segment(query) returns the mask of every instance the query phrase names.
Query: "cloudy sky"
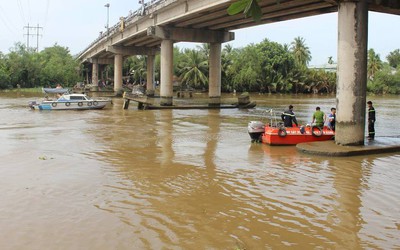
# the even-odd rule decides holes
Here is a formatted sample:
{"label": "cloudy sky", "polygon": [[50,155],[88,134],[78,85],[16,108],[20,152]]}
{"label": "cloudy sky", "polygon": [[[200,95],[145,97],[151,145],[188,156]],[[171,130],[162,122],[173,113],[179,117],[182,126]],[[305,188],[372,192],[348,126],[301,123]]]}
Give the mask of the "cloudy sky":
{"label": "cloudy sky", "polygon": [[[69,48],[72,54],[77,54],[98,36],[100,31],[104,31],[107,21],[107,8],[103,6],[109,2],[109,20],[110,26],[116,24],[121,16],[127,16],[129,12],[137,10],[140,6],[137,0],[15,0],[0,0],[0,51],[6,55],[16,42],[27,43],[27,26],[44,27],[39,29],[39,50],[57,44]],[[264,25],[235,31],[235,41],[229,43],[235,48],[242,47],[252,43],[257,43],[266,38],[281,43],[290,43],[297,36],[303,37],[311,51],[312,55],[311,65],[325,64],[331,55],[336,62],[337,54],[337,14],[335,13]],[[400,26],[400,16],[388,15],[369,12],[369,48],[374,48],[376,52],[380,54],[381,59],[385,60],[388,53],[396,49],[400,49],[400,34],[398,30]],[[33,47],[37,47],[37,30],[30,28],[29,45]],[[193,47],[197,44],[177,43],[178,47]]]}

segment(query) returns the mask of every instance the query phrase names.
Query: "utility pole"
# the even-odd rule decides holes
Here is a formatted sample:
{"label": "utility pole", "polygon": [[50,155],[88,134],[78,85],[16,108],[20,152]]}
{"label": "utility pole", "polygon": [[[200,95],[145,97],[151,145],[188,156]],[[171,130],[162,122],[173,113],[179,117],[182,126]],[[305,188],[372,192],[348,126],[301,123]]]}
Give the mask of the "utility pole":
{"label": "utility pole", "polygon": [[[28,22],[28,25],[23,27],[25,29],[27,29],[27,33],[25,34],[23,34],[27,36],[27,47],[29,50],[29,37],[32,36],[36,36],[37,38],[37,43],[36,50],[38,53],[39,49],[39,36],[41,36],[40,31],[40,29],[43,29],[43,27],[40,27],[38,23],[36,27],[34,26],[30,26]],[[30,33],[31,28],[32,30],[36,30],[36,33]]]}
{"label": "utility pole", "polygon": [[107,8],[107,27],[106,25],[107,31],[107,40],[109,36],[109,10],[110,4],[108,3],[105,5],[103,6]]}

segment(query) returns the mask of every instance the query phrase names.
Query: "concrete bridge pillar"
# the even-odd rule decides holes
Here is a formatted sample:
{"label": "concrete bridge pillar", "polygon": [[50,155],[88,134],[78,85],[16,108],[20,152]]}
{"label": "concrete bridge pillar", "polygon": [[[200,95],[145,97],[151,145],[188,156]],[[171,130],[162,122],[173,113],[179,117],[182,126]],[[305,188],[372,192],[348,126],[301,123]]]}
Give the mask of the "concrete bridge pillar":
{"label": "concrete bridge pillar", "polygon": [[98,86],[98,77],[99,65],[97,60],[95,60],[97,59],[93,60],[92,65],[92,80],[91,84],[94,86]]}
{"label": "concrete bridge pillar", "polygon": [[148,55],[147,58],[147,79],[146,92],[147,96],[154,96],[154,82],[153,84],[154,78],[154,62],[155,56],[153,55]]}
{"label": "concrete bridge pillar", "polygon": [[161,74],[160,79],[160,105],[167,106],[172,106],[173,102],[173,81],[172,83],[173,77],[173,41],[168,39],[164,39],[161,43],[161,47],[160,60],[161,58],[160,67]]}
{"label": "concrete bridge pillar", "polygon": [[116,93],[121,90],[122,90],[122,71],[123,59],[123,55],[121,54],[115,54],[114,63],[114,92],[116,92]]}
{"label": "concrete bridge pillar", "polygon": [[210,47],[209,70],[209,106],[220,106],[221,102],[221,43],[210,43]]}
{"label": "concrete bridge pillar", "polygon": [[338,20],[338,69],[337,92],[337,115],[335,143],[341,145],[364,145],[365,131],[366,90],[367,80],[367,50],[368,28],[368,10],[367,1],[355,1],[339,1]]}

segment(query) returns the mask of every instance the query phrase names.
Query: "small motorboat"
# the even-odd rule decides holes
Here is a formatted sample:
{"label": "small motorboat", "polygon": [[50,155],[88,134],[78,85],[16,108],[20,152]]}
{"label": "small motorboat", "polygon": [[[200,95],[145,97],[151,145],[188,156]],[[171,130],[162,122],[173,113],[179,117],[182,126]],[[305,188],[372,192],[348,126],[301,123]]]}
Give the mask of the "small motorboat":
{"label": "small motorboat", "polygon": [[271,145],[295,145],[299,143],[319,141],[324,141],[333,139],[335,135],[335,131],[326,126],[321,127],[308,125],[304,126],[284,127],[282,122],[278,122],[272,110],[271,111],[271,119],[270,123],[266,124],[260,121],[253,121],[249,122],[248,127],[248,132],[251,138],[252,142],[260,142]]}
{"label": "small motorboat", "polygon": [[262,135],[261,142],[272,145],[295,145],[299,143],[320,141],[324,141],[333,139],[335,132],[326,126],[322,127],[312,126],[286,127],[281,126],[279,127],[273,126],[265,126],[265,131]]}
{"label": "small motorboat", "polygon": [[108,103],[112,103],[110,98],[89,98],[86,94],[70,93],[65,89],[51,89],[50,92],[47,88],[42,90],[46,93],[56,93],[60,95],[59,97],[53,100],[46,97],[46,98],[38,102],[34,101],[29,102],[29,106],[31,109],[46,110],[80,110],[99,109],[103,109]]}

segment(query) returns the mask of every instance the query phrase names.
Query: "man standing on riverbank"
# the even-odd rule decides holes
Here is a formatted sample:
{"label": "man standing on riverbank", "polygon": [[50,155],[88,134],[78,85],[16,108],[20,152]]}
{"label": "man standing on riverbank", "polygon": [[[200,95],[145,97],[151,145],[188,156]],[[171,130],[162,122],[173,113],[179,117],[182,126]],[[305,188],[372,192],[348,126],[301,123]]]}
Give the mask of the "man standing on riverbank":
{"label": "man standing on riverbank", "polygon": [[297,127],[298,125],[297,120],[293,111],[293,106],[291,105],[289,105],[289,109],[283,112],[281,116],[283,122],[285,127],[290,127],[294,126],[291,124],[295,123]]}
{"label": "man standing on riverbank", "polygon": [[369,101],[367,102],[368,108],[368,139],[374,139],[375,134],[375,130],[374,126],[376,119],[375,110],[373,106],[371,101]]}

